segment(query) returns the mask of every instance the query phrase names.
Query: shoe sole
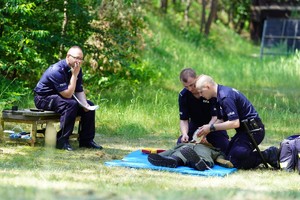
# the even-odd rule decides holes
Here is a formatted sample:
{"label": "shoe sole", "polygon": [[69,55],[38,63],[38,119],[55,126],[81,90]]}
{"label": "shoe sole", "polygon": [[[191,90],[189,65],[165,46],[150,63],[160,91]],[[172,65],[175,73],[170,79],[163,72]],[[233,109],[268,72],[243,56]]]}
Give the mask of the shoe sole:
{"label": "shoe sole", "polygon": [[203,170],[209,169],[207,165],[203,159],[199,159],[201,160],[195,164],[195,168],[200,171],[205,171]]}
{"label": "shoe sole", "polygon": [[189,161],[194,163],[198,163],[200,160],[200,158],[194,150],[188,147],[183,147],[185,148],[180,149],[181,154],[188,160],[186,161]]}
{"label": "shoe sole", "polygon": [[156,166],[161,166],[166,167],[175,168],[177,167],[177,163],[176,160],[174,160],[170,158],[170,159],[166,157],[163,157],[158,154],[149,154],[148,157],[148,161],[152,164]]}
{"label": "shoe sole", "polygon": [[183,156],[188,160],[186,161],[193,163],[196,169],[200,171],[203,171],[207,169],[208,167],[204,160],[198,156],[198,155],[194,150],[189,147],[185,147],[180,150],[180,151]]}
{"label": "shoe sole", "polygon": [[79,148],[83,148],[94,149],[102,150],[104,148],[101,146],[97,147],[89,146],[80,146],[79,144]]}
{"label": "shoe sole", "polygon": [[268,151],[269,155],[270,153],[269,158],[273,157],[271,158],[273,159],[269,159],[271,160],[276,162],[277,163],[271,162],[269,160],[268,165],[269,164],[275,169],[280,169],[279,160],[279,149],[275,147],[270,147],[269,149],[269,153]]}

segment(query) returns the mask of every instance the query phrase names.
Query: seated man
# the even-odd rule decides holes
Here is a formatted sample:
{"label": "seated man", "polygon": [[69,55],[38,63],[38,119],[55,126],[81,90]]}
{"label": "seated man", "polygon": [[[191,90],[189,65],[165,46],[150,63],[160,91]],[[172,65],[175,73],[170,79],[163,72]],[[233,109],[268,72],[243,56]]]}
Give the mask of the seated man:
{"label": "seated man", "polygon": [[69,151],[73,150],[69,142],[69,137],[72,133],[77,115],[81,117],[81,128],[79,132],[79,147],[102,149],[102,147],[94,142],[95,132],[95,111],[86,109],[80,106],[78,102],[73,98],[73,94],[87,107],[94,105],[91,101],[87,100],[82,84],[82,77],[83,75],[81,67],[83,60],[83,53],[80,47],[74,46],[68,50],[66,58],[50,66],[44,73],[34,89],[35,96],[34,101],[37,108],[39,109],[55,111],[61,115],[60,120],[60,125],[61,129],[57,135],[57,140],[56,147],[59,149],[64,149]]}
{"label": "seated man", "polygon": [[179,166],[188,166],[197,170],[202,171],[209,169],[216,163],[224,167],[231,168],[234,166],[230,161],[226,160],[222,152],[212,147],[209,147],[205,145],[197,143],[180,143],[172,149],[162,152],[158,154],[148,154],[148,161],[152,164],[157,166],[161,166],[175,168]]}

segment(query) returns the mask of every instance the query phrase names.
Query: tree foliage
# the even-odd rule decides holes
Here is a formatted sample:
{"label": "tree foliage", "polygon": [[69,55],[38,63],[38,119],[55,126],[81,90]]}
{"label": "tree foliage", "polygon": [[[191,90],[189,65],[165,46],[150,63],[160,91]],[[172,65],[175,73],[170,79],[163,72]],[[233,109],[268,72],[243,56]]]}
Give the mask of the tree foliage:
{"label": "tree foliage", "polygon": [[[217,18],[224,22],[225,25],[232,26],[237,32],[241,32],[244,28],[250,18],[250,14],[251,0],[234,0],[230,1],[226,0],[196,0],[172,1],[173,4],[168,3],[168,0],[160,0],[160,10],[165,14],[167,14],[168,7],[173,8],[175,12],[183,13],[184,19],[188,27],[190,25],[189,20],[189,16],[191,8],[197,9],[198,7],[194,2],[198,3],[201,7],[201,9],[198,9],[198,15],[201,16],[199,20],[200,21],[199,26],[200,33],[204,34],[204,35],[208,36],[210,31],[211,26]],[[228,17],[226,21],[221,17],[217,14],[221,11],[224,11]],[[181,7],[183,9],[177,9]]]}
{"label": "tree foliage", "polygon": [[[149,78],[150,70],[145,74],[146,64],[139,61],[139,54],[144,48],[142,33],[145,27],[143,19],[143,10],[147,2],[143,1],[125,0],[118,0],[114,1],[104,0],[93,1],[89,0],[35,0],[31,1],[27,0],[4,0],[0,2],[0,15],[1,19],[0,30],[0,51],[1,55],[0,64],[0,74],[5,77],[11,80],[16,77],[30,86],[34,85],[40,77],[42,72],[51,64],[64,57],[67,49],[73,45],[78,45],[83,47],[86,57],[84,66],[87,71],[87,81],[103,85],[103,83],[110,84],[119,79],[130,79],[136,81]],[[251,1],[225,1],[221,0],[218,6],[234,16],[231,21],[236,24],[241,24],[248,16],[248,8]],[[178,9],[182,1],[172,1],[176,12],[184,12],[184,9]],[[165,12],[167,9],[167,1],[161,1],[162,5],[166,5]],[[203,11],[199,9],[199,17]],[[208,3],[213,2],[218,0],[211,1],[207,0]],[[207,20],[210,25],[212,20]],[[194,4],[188,3],[189,7]],[[186,9],[186,18],[188,13]],[[209,30],[204,33],[208,34]],[[203,2],[199,0],[198,3]]]}
{"label": "tree foliage", "polygon": [[249,28],[247,25],[249,24],[251,12],[251,6],[252,0],[233,0],[229,1],[225,0],[221,0],[221,4],[219,10],[223,10],[227,15],[227,21],[223,20],[225,25],[232,25],[232,26],[236,32],[241,33],[241,31],[245,28]]}
{"label": "tree foliage", "polygon": [[0,15],[2,19],[0,27],[0,52],[3,56],[0,60],[0,74],[5,77],[12,80],[15,76],[31,85],[36,83],[44,70],[51,64],[64,57],[68,48],[74,45],[78,45],[82,47],[87,58],[84,66],[92,66],[92,70],[89,70],[89,77],[100,80],[101,76],[110,77],[119,76],[117,77],[131,78],[135,75],[140,76],[136,71],[139,65],[138,55],[140,42],[142,38],[140,33],[144,26],[139,5],[133,1],[129,0],[108,1],[76,0],[36,0],[32,1],[26,0],[5,0],[0,3]]}
{"label": "tree foliage", "polygon": [[139,58],[140,53],[143,47],[143,41],[142,32],[144,28],[144,24],[141,5],[132,1],[126,1],[126,3],[119,1],[102,1],[102,3],[98,9],[98,20],[94,20],[92,24],[94,28],[94,33],[89,41],[89,45],[93,46],[96,48],[91,48],[89,61],[89,65],[92,67],[90,71],[90,82],[95,82],[99,85],[104,83],[111,84],[120,79],[132,79],[136,81],[145,78],[145,74],[140,70],[144,67]]}
{"label": "tree foliage", "polygon": [[0,47],[0,52],[2,56],[0,60],[0,71],[1,75],[9,79],[17,77],[29,84],[36,82],[44,69],[52,62],[58,59],[58,52],[60,44],[67,46],[75,44],[82,44],[86,41],[90,34],[91,30],[89,23],[91,19],[87,5],[82,4],[75,0],[69,0],[68,8],[69,22],[68,28],[64,37],[61,36],[61,27],[63,16],[63,0],[53,1],[37,0],[33,1],[23,0],[5,0],[0,3],[0,15],[2,19],[1,24]]}
{"label": "tree foliage", "polygon": [[[85,81],[95,89],[111,85],[120,80],[129,80],[136,83],[153,78],[155,75],[145,61],[139,60],[145,46],[142,32],[147,28],[143,19],[144,11],[150,6],[154,9],[155,5],[162,6],[156,10],[162,10],[163,16],[175,13],[176,19],[182,16],[182,21],[186,20],[188,26],[198,25],[201,34],[209,35],[209,28],[216,18],[221,19],[222,16],[218,15],[221,10],[228,14],[227,25],[232,25],[238,32],[244,28],[245,22],[249,20],[251,0],[235,0],[231,1],[221,0],[170,0],[116,0],[112,1],[108,0],[1,0],[0,4],[0,77],[7,79],[9,84],[13,79],[15,84],[19,80],[24,88],[33,88],[43,72],[49,65],[64,57],[68,48],[76,44],[83,48],[85,56],[84,68],[85,72]],[[196,9],[192,18],[198,20],[188,24],[190,11]],[[203,25],[200,17],[205,18]]]}

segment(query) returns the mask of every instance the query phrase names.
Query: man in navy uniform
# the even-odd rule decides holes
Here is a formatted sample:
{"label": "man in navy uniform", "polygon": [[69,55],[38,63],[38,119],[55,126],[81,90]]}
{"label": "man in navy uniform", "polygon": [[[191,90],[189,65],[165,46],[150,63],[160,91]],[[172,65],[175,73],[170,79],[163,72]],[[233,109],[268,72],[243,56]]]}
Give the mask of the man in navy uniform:
{"label": "man in navy uniform", "polygon": [[[185,88],[180,92],[178,100],[179,101],[180,123],[180,127],[181,135],[178,139],[177,144],[182,143],[186,143],[192,140],[194,132],[200,127],[205,124],[210,124],[214,123],[217,119],[215,107],[214,99],[208,100],[200,96],[198,92],[195,87],[195,83],[197,79],[196,72],[190,68],[186,68],[181,71],[180,76],[180,80]],[[202,142],[208,142],[214,147],[218,148],[225,153],[229,142],[229,138],[226,131],[215,131],[206,137]]]}
{"label": "man in navy uniform", "polygon": [[[235,129],[236,133],[232,138],[230,142],[226,153],[227,159],[231,161],[236,168],[247,169],[255,168],[263,162],[263,160],[258,151],[254,151],[255,147],[250,138],[247,132],[247,128],[243,126],[241,122],[245,120],[255,121],[258,130],[252,135],[257,145],[261,143],[264,138],[265,134],[264,124],[263,124],[259,115],[251,103],[241,92],[236,89],[217,84],[210,76],[205,75],[201,75],[196,82],[196,87],[201,96],[207,99],[216,98],[219,105],[218,115],[218,119],[215,123],[203,125],[200,129],[198,136],[207,136],[217,130],[222,130]],[[279,167],[278,155],[279,151],[278,148],[272,146],[261,153],[268,164],[270,164],[273,168],[278,169]]]}
{"label": "man in navy uniform", "polygon": [[81,121],[79,135],[79,147],[82,147],[98,149],[102,149],[102,147],[94,142],[95,130],[95,111],[86,109],[80,106],[77,101],[73,98],[73,94],[87,107],[94,104],[91,101],[87,100],[82,84],[82,72],[81,65],[83,61],[83,53],[80,47],[74,46],[68,50],[66,58],[50,66],[44,73],[34,89],[35,96],[34,101],[37,108],[45,110],[50,110],[60,114],[60,130],[57,135],[57,142],[56,147],[59,149],[64,149],[69,151],[73,150],[69,142],[69,137],[73,132],[75,121],[77,116],[81,116]]}

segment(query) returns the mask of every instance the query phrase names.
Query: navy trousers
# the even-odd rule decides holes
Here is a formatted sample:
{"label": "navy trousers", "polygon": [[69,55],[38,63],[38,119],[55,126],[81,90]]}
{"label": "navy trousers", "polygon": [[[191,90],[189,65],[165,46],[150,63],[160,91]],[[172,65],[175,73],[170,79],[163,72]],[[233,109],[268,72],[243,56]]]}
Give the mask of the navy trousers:
{"label": "navy trousers", "polygon": [[[213,147],[217,148],[224,153],[225,153],[229,144],[229,137],[226,131],[214,131],[216,132],[212,132],[207,135],[206,138],[209,143],[213,145]],[[189,133],[188,131],[189,141],[191,141],[192,140],[194,132],[198,129],[199,126],[195,125],[191,122],[189,124]],[[182,135],[178,138],[177,143],[177,144],[181,143],[181,141]]]}
{"label": "navy trousers", "polygon": [[[47,110],[54,111],[61,115],[60,120],[60,126],[61,130],[57,133],[57,140],[59,143],[63,143],[69,140],[69,136],[73,133],[76,117],[80,115],[81,119],[79,133],[79,142],[85,143],[90,141],[94,139],[95,133],[95,111],[91,111],[85,112],[82,107],[81,108],[76,100],[71,98],[69,99],[64,98],[59,95],[41,96],[36,95],[34,99],[35,105],[37,108]],[[95,105],[91,101],[87,101],[91,105]]]}
{"label": "navy trousers", "polygon": [[[230,142],[226,153],[227,157],[227,159],[231,161],[236,168],[243,169],[248,169],[255,168],[260,164],[262,163],[262,160],[259,154],[255,149],[255,147],[252,143],[250,138],[247,133],[248,132],[242,131],[238,131],[232,138]],[[265,135],[265,130],[263,125],[261,125],[262,130],[253,134],[253,136],[258,146],[263,140]]]}

